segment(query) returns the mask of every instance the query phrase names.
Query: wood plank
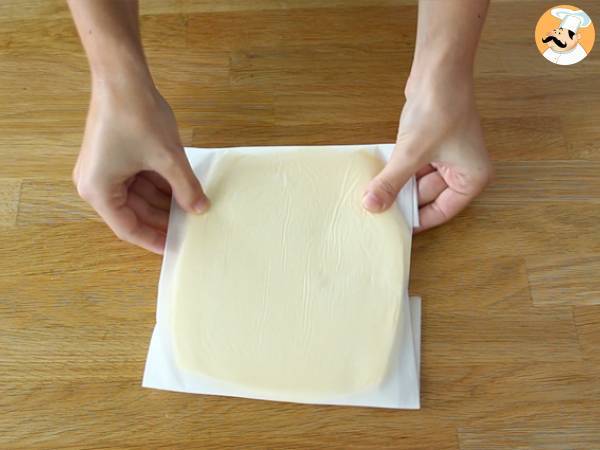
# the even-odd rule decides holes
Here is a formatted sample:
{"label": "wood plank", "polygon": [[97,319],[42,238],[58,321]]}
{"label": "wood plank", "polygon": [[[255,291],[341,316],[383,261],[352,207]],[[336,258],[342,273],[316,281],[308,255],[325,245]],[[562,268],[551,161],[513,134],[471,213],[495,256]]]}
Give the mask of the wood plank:
{"label": "wood plank", "polygon": [[2,350],[0,361],[3,368],[0,374],[1,383],[6,384],[46,381],[95,379],[109,380],[124,379],[139,381],[145,359],[150,336],[155,319],[155,302],[158,273],[155,266],[146,270],[135,270],[127,269],[120,272],[121,282],[116,282],[114,272],[101,270],[73,273],[66,272],[28,276],[1,276],[0,281],[3,285],[0,324],[3,331],[0,335],[0,346]]}
{"label": "wood plank", "polygon": [[167,98],[174,110],[179,125],[185,127],[219,127],[232,122],[241,123],[249,126],[267,122],[271,124],[274,120],[274,110],[272,93],[259,90],[214,86],[209,91],[200,86],[183,89],[178,89],[171,91]]}
{"label": "wood plank", "polygon": [[[217,12],[224,12],[253,10],[258,11],[275,9],[312,8],[351,7],[378,6],[416,5],[418,0],[329,0],[325,3],[321,0],[257,0],[250,2],[243,0],[231,0],[219,2],[208,0],[146,0],[140,4],[140,14],[145,15],[152,15]],[[68,17],[69,13],[65,3],[60,0],[47,0],[43,2],[36,0],[5,0],[0,6],[0,16],[9,20],[45,17],[60,18]],[[538,14],[531,16],[536,19],[547,8],[542,0],[518,0],[519,5],[526,5]],[[516,0],[498,0],[493,3],[494,8],[503,3],[510,5]],[[586,9],[591,8],[587,4]],[[530,20],[527,24],[533,23]]]}
{"label": "wood plank", "polygon": [[70,179],[82,138],[85,119],[85,112],[83,112],[76,126],[69,128],[61,128],[59,124],[29,125],[23,124],[15,129],[7,127],[0,127],[0,155],[3,159],[3,163],[0,167],[0,177],[7,178],[21,178],[25,177],[38,178],[55,178]]}
{"label": "wood plank", "polygon": [[64,222],[59,224],[6,227],[0,235],[0,247],[3,251],[4,258],[0,259],[0,272],[3,276],[34,275],[48,274],[58,276],[67,272],[83,273],[88,272],[94,273],[99,271],[111,272],[116,276],[118,271],[129,270],[144,270],[149,267],[158,268],[160,264],[160,257],[118,240],[103,222],[89,220],[84,222]]}
{"label": "wood plank", "polygon": [[589,74],[581,74],[577,73],[565,78],[565,82],[560,83],[561,89],[556,89],[560,76],[558,75],[552,79],[548,77],[540,77],[534,84],[528,75],[513,75],[501,76],[491,75],[481,76],[476,79],[476,94],[480,112],[483,118],[513,117],[516,109],[523,116],[536,116],[540,114],[544,115],[548,111],[559,111],[563,109],[571,111],[596,111],[599,105],[594,101],[600,94],[600,86],[596,81],[597,75],[593,73]]}
{"label": "wood plank", "polygon": [[[521,258],[499,258],[483,257],[477,260],[467,260],[460,257],[452,258],[448,255],[444,259],[432,257],[425,250],[414,253],[411,273],[410,290],[413,295],[421,295],[425,300],[423,304],[423,356],[424,374],[429,361],[444,361],[448,364],[477,365],[517,362],[525,363],[570,361],[574,363],[582,360],[572,314],[571,307],[534,308],[529,291],[525,261]],[[432,278],[438,281],[431,283]]]}
{"label": "wood plank", "polygon": [[193,145],[200,147],[212,147],[274,145],[302,145],[367,144],[386,142],[393,142],[397,133],[397,121],[369,123],[359,122],[348,124],[333,123],[292,125],[288,126],[267,122],[249,123],[248,121],[225,120],[217,124],[213,123],[193,128]]}
{"label": "wood plank", "polygon": [[539,430],[556,429],[563,429],[568,433],[568,429],[577,429],[588,430],[597,429],[597,418],[592,412],[596,410],[600,404],[598,396],[594,394],[587,401],[576,400],[572,401],[567,399],[561,401],[551,402],[538,401],[533,404],[521,403],[521,407],[517,408],[512,405],[506,405],[497,409],[494,414],[482,414],[479,418],[466,421],[467,426],[484,430],[521,429],[535,429]]}
{"label": "wood plank", "polygon": [[600,407],[600,402],[597,397],[584,401],[574,401],[566,400],[554,402],[529,404],[524,403],[518,408],[511,406],[498,410],[495,414],[483,416],[479,419],[468,422],[468,425],[458,428],[461,450],[513,448],[554,450],[566,448],[587,449],[596,448],[600,440],[598,432],[598,422],[594,412]]}
{"label": "wood plank", "polygon": [[[82,61],[87,65],[87,61],[72,19],[70,14],[63,18],[53,18],[52,15],[23,20],[15,20],[3,23],[0,29],[0,53],[3,57],[10,56],[48,58],[49,63],[52,57],[60,56],[61,60],[67,56],[71,57],[80,56]],[[187,23],[188,17],[180,14],[164,14],[160,16],[152,15],[140,17],[140,28],[144,46],[149,53],[168,50],[172,53],[183,51],[187,48]],[[60,84],[55,87],[60,88]]]}
{"label": "wood plank", "polygon": [[494,181],[475,202],[487,205],[504,204],[534,204],[538,203],[561,204],[574,202],[587,204],[591,207],[600,203],[600,162],[584,161],[520,161],[518,162],[499,162],[495,165],[496,173]]}
{"label": "wood plank", "polygon": [[367,7],[351,8],[328,7],[323,8],[284,8],[276,10],[246,11],[239,12],[192,15],[188,23],[189,45],[198,48],[225,49],[227,50],[273,46],[281,47],[294,46],[299,36],[302,36],[302,46],[307,47],[320,46],[330,44],[351,46],[365,42],[387,47],[391,44],[406,44],[414,41],[416,26],[416,5],[400,5],[393,7],[380,7],[375,5]]}
{"label": "wood plank", "polygon": [[179,126],[179,133],[181,141],[181,142],[184,147],[193,145],[193,135],[194,131],[193,127],[188,127],[190,126],[183,127]]}
{"label": "wood plank", "polygon": [[600,244],[598,224],[600,220],[600,208],[590,207],[585,203],[580,204],[568,202],[561,203],[499,204],[476,202],[444,226],[416,236],[413,242],[413,254],[422,254],[431,260],[452,261],[476,259],[479,261],[485,257],[514,256],[537,256],[556,255],[573,256],[581,254],[600,253]]}
{"label": "wood plank", "polygon": [[[454,421],[459,429],[487,417],[492,417],[499,411],[527,408],[534,404],[544,403],[550,407],[563,402],[586,401],[592,398],[598,398],[600,391],[594,374],[589,372],[582,361],[566,364],[559,362],[540,362],[532,363],[527,361],[489,364],[457,364],[431,358],[423,369],[422,390],[422,406],[431,414]],[[554,416],[556,426],[560,426],[560,419]]]}
{"label": "wood plank", "polygon": [[[413,449],[457,449],[456,432],[447,422],[412,411],[396,411],[373,408],[350,408],[270,402],[212,396],[198,396],[142,389],[136,381],[114,381],[110,382],[66,382],[29,384],[18,390],[9,384],[0,385],[0,403],[5,411],[11,411],[12,419],[9,423],[6,415],[0,416],[0,426],[10,423],[9,433],[1,435],[0,442],[11,448],[49,448],[58,446],[86,448],[110,447],[133,448],[140,446],[140,441],[153,448],[250,448],[331,449],[363,448],[396,449],[399,441]],[[426,441],[418,437],[424,434],[431,436]],[[60,410],[53,407],[57,404],[61,405]]]}
{"label": "wood plank", "polygon": [[[233,51],[231,55],[231,81],[233,85],[253,87],[268,85],[279,91],[285,91],[289,89],[320,90],[360,90],[367,89],[385,91],[403,91],[404,85],[408,76],[409,68],[401,62],[412,56],[412,46],[379,46],[374,49],[371,43],[355,43],[351,45],[337,44],[324,44],[314,48],[284,46],[260,47],[252,47],[242,50]],[[373,73],[379,74],[374,78]]]}
{"label": "wood plank", "polygon": [[576,305],[573,310],[574,319],[584,360],[587,364],[587,370],[593,373],[600,378],[600,354],[598,351],[598,346],[600,342],[600,308],[598,305],[590,306],[582,306]]}
{"label": "wood plank", "polygon": [[600,305],[600,255],[596,254],[568,257],[561,256],[527,257],[527,267],[529,283],[534,304],[539,305]]}
{"label": "wood plank", "polygon": [[[223,12],[253,10],[288,9],[295,8],[315,8],[347,6],[385,6],[403,4],[412,5],[416,4],[417,0],[330,0],[326,3],[319,0],[258,0],[251,2],[244,0],[230,0],[222,2],[216,2],[209,0],[146,0],[140,4],[140,15],[154,15],[217,12]],[[0,4],[0,17],[4,20],[49,18],[64,18],[69,17],[69,12],[65,2],[58,0],[47,0],[43,2],[36,0],[6,0]]]}
{"label": "wood plank", "polygon": [[[393,92],[387,92],[377,89],[366,89],[359,92],[334,91],[322,89],[307,89],[302,91],[279,92],[275,99],[275,116],[278,124],[289,126],[310,122],[324,123],[333,122],[349,124],[359,121],[366,123],[398,120],[405,97],[400,89]],[[352,116],[347,112],[352,111]]]}
{"label": "wood plank", "polygon": [[550,362],[572,364],[581,361],[582,357],[572,319],[570,308],[556,308],[543,310],[537,315],[516,309],[499,312],[482,312],[475,308],[467,310],[457,307],[457,312],[434,312],[433,306],[424,310],[423,315],[429,322],[422,332],[425,340],[423,362],[429,358],[442,360],[455,364],[487,364],[517,362],[525,363]]}
{"label": "wood plank", "polygon": [[[525,260],[517,256],[493,257],[483,252],[476,258],[468,258],[448,252],[447,258],[439,258],[432,251],[438,252],[435,247],[424,247],[412,251],[410,282],[410,295],[419,295],[428,300],[423,308],[431,308],[434,313],[443,312],[447,314],[472,312],[473,318],[484,313],[489,314],[511,312],[515,311],[520,313],[533,312],[528,283]],[[439,280],[439,283],[430,283],[431,279]],[[461,246],[468,246],[465,242]]]}
{"label": "wood plank", "polygon": [[0,178],[0,226],[12,226],[16,224],[18,212],[20,193],[21,192],[22,180],[9,178]]}
{"label": "wood plank", "polygon": [[557,423],[557,426],[545,429],[537,429],[516,427],[512,428],[502,428],[490,430],[484,430],[468,428],[459,430],[460,450],[503,450],[509,448],[523,450],[557,450],[567,448],[571,450],[587,450],[600,447],[600,439],[596,426],[576,426],[564,427]]}
{"label": "wood plank", "polygon": [[561,117],[561,132],[565,135],[565,140],[570,151],[579,153],[579,159],[588,160],[600,160],[600,141],[597,137],[598,129],[598,113],[600,110],[600,106],[590,110],[586,110],[582,109],[578,111]]}
{"label": "wood plank", "polygon": [[482,120],[486,146],[491,156],[494,161],[537,161],[583,159],[585,155],[580,152],[579,147],[567,146],[565,137],[561,127],[549,127],[548,124],[556,123],[562,124],[560,115],[553,115],[549,114],[530,117],[489,118]]}
{"label": "wood plank", "polygon": [[19,215],[17,221],[18,225],[47,224],[59,224],[67,222],[77,222],[93,220],[97,221],[101,220],[95,211],[78,196],[72,181],[63,179],[45,180],[33,180],[27,179],[23,181],[19,206]]}

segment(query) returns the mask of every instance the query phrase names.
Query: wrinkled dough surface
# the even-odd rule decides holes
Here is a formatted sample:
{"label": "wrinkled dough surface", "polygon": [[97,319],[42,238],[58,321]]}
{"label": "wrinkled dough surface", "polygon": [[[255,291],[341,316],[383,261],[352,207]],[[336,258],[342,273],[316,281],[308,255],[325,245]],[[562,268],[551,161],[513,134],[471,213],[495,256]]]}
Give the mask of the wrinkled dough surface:
{"label": "wrinkled dough surface", "polygon": [[409,229],[396,207],[380,215],[369,214],[361,206],[362,193],[367,183],[382,167],[382,161],[365,151],[345,152],[311,150],[257,154],[226,153],[217,157],[205,181],[205,188],[213,204],[208,214],[188,216],[177,262],[172,314],[176,360],[180,368],[271,395],[283,394],[290,398],[305,395],[343,395],[366,390],[380,384],[386,374],[397,330],[401,301],[406,285],[409,244]]}

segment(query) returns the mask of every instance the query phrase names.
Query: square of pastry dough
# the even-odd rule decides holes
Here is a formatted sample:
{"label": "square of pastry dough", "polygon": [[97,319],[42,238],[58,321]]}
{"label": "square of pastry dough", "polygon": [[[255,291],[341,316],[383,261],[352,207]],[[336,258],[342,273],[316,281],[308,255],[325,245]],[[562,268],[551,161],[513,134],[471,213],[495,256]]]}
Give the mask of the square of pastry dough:
{"label": "square of pastry dough", "polygon": [[286,397],[346,395],[378,387],[386,375],[394,347],[403,296],[406,289],[409,259],[410,230],[397,207],[380,214],[370,214],[361,207],[362,192],[369,181],[384,166],[381,160],[365,150],[343,151],[312,149],[248,154],[229,151],[216,155],[203,185],[213,205],[206,214],[187,216],[176,264],[171,306],[176,362],[180,368],[261,393]]}

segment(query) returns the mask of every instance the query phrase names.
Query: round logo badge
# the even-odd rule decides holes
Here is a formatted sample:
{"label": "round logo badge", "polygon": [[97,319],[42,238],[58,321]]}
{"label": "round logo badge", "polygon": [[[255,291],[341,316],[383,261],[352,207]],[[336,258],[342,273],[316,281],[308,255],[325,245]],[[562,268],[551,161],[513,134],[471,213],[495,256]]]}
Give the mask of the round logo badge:
{"label": "round logo badge", "polygon": [[586,12],[575,6],[567,5],[559,5],[548,10],[540,17],[535,30],[535,42],[540,53],[549,61],[558,65],[570,65],[575,64],[585,59],[592,49],[595,38],[595,30],[591,19]]}

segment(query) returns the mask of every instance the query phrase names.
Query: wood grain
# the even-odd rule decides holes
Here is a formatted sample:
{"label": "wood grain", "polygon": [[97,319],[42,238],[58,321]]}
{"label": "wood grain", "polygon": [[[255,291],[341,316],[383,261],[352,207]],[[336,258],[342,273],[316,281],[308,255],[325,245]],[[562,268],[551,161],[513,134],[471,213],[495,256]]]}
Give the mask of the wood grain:
{"label": "wood grain", "polygon": [[584,203],[592,207],[600,204],[600,163],[589,161],[533,161],[505,162],[496,163],[496,174],[495,181],[477,201],[486,204],[512,204],[519,203],[524,204],[547,203],[551,204],[570,203]]}
{"label": "wood grain", "polygon": [[598,342],[600,342],[600,312],[598,306],[576,306],[574,309],[574,318],[578,333],[578,337],[588,372],[589,371],[596,374],[596,376],[600,376],[600,354],[598,351]]}
{"label": "wood grain", "polygon": [[[476,86],[487,145],[498,169],[496,183],[448,225],[414,237],[410,291],[423,297],[422,410],[411,411],[315,406],[143,390],[140,383],[154,319],[160,258],[119,241],[72,189],[71,173],[81,141],[90,91],[88,66],[63,0],[0,1],[0,315],[0,449],[151,449],[333,449],[590,450],[600,448],[600,276],[600,83],[599,49],[575,67],[553,67],[539,56],[531,39],[537,17],[551,5],[539,0],[493,1],[477,58]],[[184,145],[209,146],[373,143],[394,141],[414,44],[416,0],[167,0],[141,1],[141,26],[148,59],[157,84],[175,111]],[[600,17],[600,3],[586,2],[584,7],[595,20]]]}
{"label": "wood grain", "polygon": [[572,257],[532,257],[527,259],[529,282],[533,300],[535,305],[552,304],[575,305],[600,305],[600,255],[591,254]]}
{"label": "wood grain", "polygon": [[0,226],[10,226],[16,223],[18,212],[21,187],[22,183],[21,180],[15,179],[0,179]]}
{"label": "wood grain", "polygon": [[87,203],[80,199],[76,192],[72,181],[59,179],[39,180],[26,179],[22,182],[17,221],[19,225],[40,223],[41,224],[60,224],[66,221],[78,221],[99,220],[97,215]]}

